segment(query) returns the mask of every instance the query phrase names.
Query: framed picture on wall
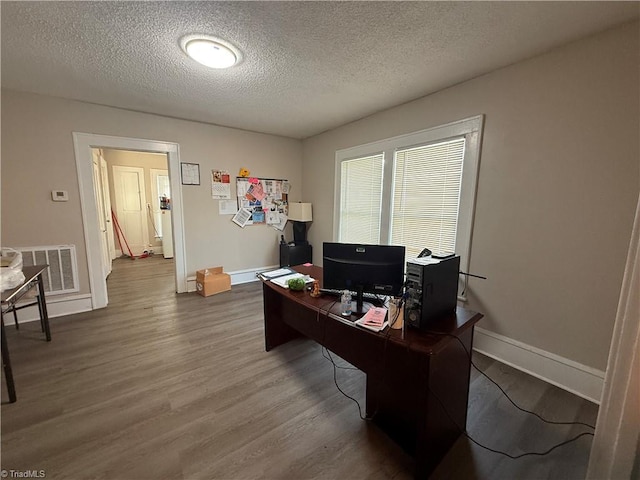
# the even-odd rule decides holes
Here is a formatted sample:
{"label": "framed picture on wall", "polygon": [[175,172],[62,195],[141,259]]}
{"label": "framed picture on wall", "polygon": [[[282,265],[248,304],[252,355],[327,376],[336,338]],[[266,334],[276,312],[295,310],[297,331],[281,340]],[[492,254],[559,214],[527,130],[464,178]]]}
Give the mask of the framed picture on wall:
{"label": "framed picture on wall", "polygon": [[200,177],[199,164],[191,163],[181,163],[181,180],[183,185],[200,185]]}

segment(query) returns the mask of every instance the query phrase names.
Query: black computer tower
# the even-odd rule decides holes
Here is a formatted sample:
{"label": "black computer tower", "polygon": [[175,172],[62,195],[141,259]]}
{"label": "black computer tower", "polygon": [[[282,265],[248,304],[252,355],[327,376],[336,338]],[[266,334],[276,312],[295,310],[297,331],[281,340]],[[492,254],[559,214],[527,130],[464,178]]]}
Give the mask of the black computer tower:
{"label": "black computer tower", "polygon": [[406,293],[404,319],[406,324],[410,327],[421,329],[429,329],[433,320],[455,311],[457,303],[457,296],[460,261],[459,255],[442,260],[438,263],[428,263],[432,260],[425,258],[419,258],[407,261]]}

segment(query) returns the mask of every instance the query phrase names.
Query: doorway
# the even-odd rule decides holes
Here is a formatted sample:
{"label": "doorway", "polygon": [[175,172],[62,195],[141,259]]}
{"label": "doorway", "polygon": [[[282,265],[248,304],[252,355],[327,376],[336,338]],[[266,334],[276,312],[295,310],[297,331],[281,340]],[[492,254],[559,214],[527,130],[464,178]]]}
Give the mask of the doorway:
{"label": "doorway", "polygon": [[[127,254],[134,259],[149,251],[146,247],[150,247],[148,223],[146,216],[147,195],[145,189],[145,180],[144,169],[140,167],[113,165],[112,170],[112,176],[115,193],[114,199],[117,213],[114,217],[117,233],[121,242],[121,250],[123,254]],[[126,245],[126,250],[122,248]]]}
{"label": "doorway", "polygon": [[113,208],[113,221],[118,254],[135,258],[158,254],[167,258],[173,258],[171,218],[171,189],[169,177],[167,154],[110,149],[100,149],[108,168],[108,186]]}
{"label": "doorway", "polygon": [[186,264],[185,260],[182,200],[179,165],[179,149],[177,144],[157,141],[89,134],[73,132],[77,171],[79,182],[87,261],[93,309],[106,307],[108,300],[105,259],[102,248],[104,235],[99,220],[99,198],[96,194],[97,187],[94,187],[94,170],[93,149],[104,149],[125,150],[149,153],[162,154],[167,160],[167,170],[171,195],[171,206],[172,240],[175,263],[175,289],[177,293],[186,292]]}

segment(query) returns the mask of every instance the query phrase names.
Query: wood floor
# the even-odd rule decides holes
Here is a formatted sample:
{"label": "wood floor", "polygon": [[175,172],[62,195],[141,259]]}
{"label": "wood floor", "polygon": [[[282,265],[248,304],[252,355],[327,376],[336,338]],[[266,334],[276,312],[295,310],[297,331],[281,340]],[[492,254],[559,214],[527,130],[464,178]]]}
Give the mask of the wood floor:
{"label": "wood floor", "polygon": [[[410,479],[414,462],[374,425],[360,419],[356,405],[340,393],[333,383],[333,368],[316,343],[298,339],[268,353],[264,351],[261,285],[256,282],[232,287],[232,291],[206,298],[194,294],[174,295],[173,262],[159,257],[117,260],[109,280],[109,306],[101,310],[51,320],[53,342],[44,343],[38,322],[23,323],[19,332],[9,325],[7,333],[19,402],[8,405],[3,378],[1,415],[2,451],[1,468],[9,471],[43,470],[50,479]],[[592,437],[584,437],[545,456],[512,460],[487,451],[461,437],[434,473],[433,479],[584,479]],[[525,451],[541,451],[587,429],[580,427],[552,426],[516,410],[487,379],[472,371],[468,431],[478,441],[516,455]],[[474,354],[474,361],[523,406],[554,420],[596,422],[597,406],[481,355]],[[364,404],[365,375],[356,370],[339,369],[337,376],[341,388]]]}

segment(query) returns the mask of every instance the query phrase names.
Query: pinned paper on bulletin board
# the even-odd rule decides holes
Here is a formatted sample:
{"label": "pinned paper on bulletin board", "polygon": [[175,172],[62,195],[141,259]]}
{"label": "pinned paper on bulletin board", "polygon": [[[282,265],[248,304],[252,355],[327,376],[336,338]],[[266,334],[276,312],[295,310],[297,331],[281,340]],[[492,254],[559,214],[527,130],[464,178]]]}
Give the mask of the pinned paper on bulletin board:
{"label": "pinned paper on bulletin board", "polygon": [[279,223],[280,221],[279,212],[275,209],[271,209],[267,211],[266,212],[266,223],[269,225],[274,225]]}
{"label": "pinned paper on bulletin board", "polygon": [[288,220],[288,216],[287,215],[283,213],[279,213],[278,216],[278,222],[272,225],[276,230],[283,231],[285,227]]}
{"label": "pinned paper on bulletin board", "polygon": [[263,185],[258,181],[258,183],[255,183],[250,186],[247,192],[250,195],[256,199],[262,201],[265,199],[266,195]]}
{"label": "pinned paper on bulletin board", "polygon": [[238,225],[243,228],[250,222],[252,216],[252,212],[241,207],[233,218],[232,221]]}
{"label": "pinned paper on bulletin board", "polygon": [[289,183],[287,180],[279,179],[266,179],[254,177],[249,178],[245,177],[236,177],[237,191],[237,203],[238,209],[245,209],[251,213],[251,217],[245,225],[262,224],[270,225],[279,230],[284,229],[288,212],[288,194],[284,191],[283,184],[287,185],[287,192]]}

